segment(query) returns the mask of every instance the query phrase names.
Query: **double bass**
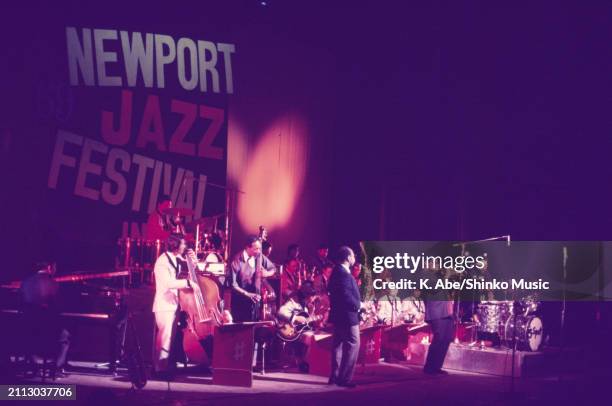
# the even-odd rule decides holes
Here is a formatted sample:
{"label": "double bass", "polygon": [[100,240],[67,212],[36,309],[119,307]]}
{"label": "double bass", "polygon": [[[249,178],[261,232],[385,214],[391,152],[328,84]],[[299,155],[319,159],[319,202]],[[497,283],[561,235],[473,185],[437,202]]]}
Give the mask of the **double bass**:
{"label": "double bass", "polygon": [[223,323],[222,311],[220,307],[221,299],[217,282],[209,276],[205,275],[201,275],[196,272],[196,264],[193,260],[191,255],[187,254],[186,258],[188,273],[188,279],[192,285],[196,285],[201,289],[189,290],[183,290],[179,292],[179,303],[182,310],[186,314],[183,338],[183,347],[185,354],[190,361],[197,363],[203,363],[207,361],[208,357],[201,343],[208,338],[213,336],[215,328]]}
{"label": "double bass", "polygon": [[[261,254],[256,262],[256,283],[257,293],[261,298],[258,304],[257,312],[260,320],[265,321],[275,320],[277,310],[275,300],[276,302],[276,293],[268,281],[262,277],[262,258],[263,254]],[[267,240],[267,231],[263,226],[259,226],[259,237],[262,242]]]}

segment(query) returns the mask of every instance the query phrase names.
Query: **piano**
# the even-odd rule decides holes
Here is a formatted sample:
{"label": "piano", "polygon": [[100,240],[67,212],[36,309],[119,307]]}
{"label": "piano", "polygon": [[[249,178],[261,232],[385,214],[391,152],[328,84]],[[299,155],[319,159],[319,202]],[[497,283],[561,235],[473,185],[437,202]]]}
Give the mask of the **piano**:
{"label": "piano", "polygon": [[[107,361],[113,365],[120,358],[120,345],[127,316],[126,293],[123,278],[128,276],[128,271],[116,271],[118,272],[72,274],[52,278],[59,284],[54,306],[60,316],[62,325],[72,334],[70,355],[78,356],[79,360],[92,360]],[[2,326],[9,330],[9,349],[14,350],[16,355],[23,354],[22,345],[23,341],[24,322],[22,293],[20,289],[21,281],[0,285],[0,315]]]}

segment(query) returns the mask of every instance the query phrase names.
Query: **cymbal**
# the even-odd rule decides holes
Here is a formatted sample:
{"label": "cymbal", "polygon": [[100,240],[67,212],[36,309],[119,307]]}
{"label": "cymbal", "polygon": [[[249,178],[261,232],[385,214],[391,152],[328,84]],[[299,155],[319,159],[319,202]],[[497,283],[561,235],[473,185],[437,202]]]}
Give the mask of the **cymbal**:
{"label": "cymbal", "polygon": [[187,227],[191,229],[191,228],[195,229],[196,226],[200,226],[200,229],[215,229],[220,226],[218,222],[220,216],[212,216],[210,217],[203,217],[192,221],[186,224]]}
{"label": "cymbal", "polygon": [[209,227],[214,227],[216,224],[219,218],[225,215],[225,214],[221,213],[223,214],[213,215],[215,216],[202,217],[198,219],[195,219],[185,225],[188,227],[196,227],[194,226],[199,225],[204,228]]}
{"label": "cymbal", "polygon": [[162,214],[172,216],[191,216],[195,213],[192,209],[186,208],[179,208],[173,207],[175,208],[167,208],[163,210],[162,209]]}

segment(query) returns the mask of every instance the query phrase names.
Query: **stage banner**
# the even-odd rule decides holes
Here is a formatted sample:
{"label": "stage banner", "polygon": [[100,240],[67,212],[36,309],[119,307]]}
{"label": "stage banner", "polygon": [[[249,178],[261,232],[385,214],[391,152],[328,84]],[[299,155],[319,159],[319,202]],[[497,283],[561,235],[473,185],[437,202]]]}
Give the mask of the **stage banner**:
{"label": "stage banner", "polygon": [[53,18],[27,23],[15,33],[14,46],[8,50],[4,63],[11,65],[11,78],[4,77],[3,89],[8,91],[7,99],[13,101],[3,122],[2,131],[15,179],[8,184],[9,192],[4,202],[18,218],[8,219],[8,227],[21,230],[27,241],[25,245],[35,252],[29,259],[56,260],[61,272],[109,269],[120,263],[121,241],[130,238],[139,243],[151,238],[151,225],[155,226],[160,203],[189,210],[188,220],[224,214],[227,158],[227,99],[234,91],[232,69],[237,46],[193,24],[182,26],[139,21],[135,23],[79,23],[68,14],[60,18]]}

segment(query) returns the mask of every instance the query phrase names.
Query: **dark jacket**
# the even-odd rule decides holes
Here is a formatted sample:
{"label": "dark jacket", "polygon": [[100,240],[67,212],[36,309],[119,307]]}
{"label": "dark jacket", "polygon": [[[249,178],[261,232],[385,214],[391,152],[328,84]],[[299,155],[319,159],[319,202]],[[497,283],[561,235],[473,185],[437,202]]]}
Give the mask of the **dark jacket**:
{"label": "dark jacket", "polygon": [[[453,316],[452,307],[452,303],[446,291],[439,289],[435,289],[428,291],[425,295],[425,321],[429,321],[447,318]],[[434,284],[441,277],[437,276],[434,280]]]}
{"label": "dark jacket", "polygon": [[452,307],[452,302],[448,301],[427,301],[425,304],[425,321],[430,321],[447,318],[453,316]]}
{"label": "dark jacket", "polygon": [[[255,271],[255,267],[250,266],[244,257],[243,250],[235,255],[234,259],[231,264],[230,284],[232,288],[231,305],[231,312],[235,322],[244,322],[259,321],[261,314],[259,306],[260,302],[256,304],[252,300],[236,290],[236,288],[240,288],[252,293],[258,293],[257,279]],[[275,269],[274,264],[266,257],[262,253],[254,262],[261,261],[262,269],[269,270]],[[265,283],[262,277],[261,284]]]}
{"label": "dark jacket", "polygon": [[[250,266],[244,258],[243,250],[235,255],[231,265],[230,283],[233,288],[239,287],[249,292],[254,293],[257,291],[256,281],[255,268]],[[261,265],[263,269],[268,271],[276,269],[275,265],[264,255],[260,253],[260,257],[255,260],[256,262],[261,259]]]}
{"label": "dark jacket", "polygon": [[359,290],[356,282],[352,275],[348,272],[340,265],[336,265],[329,280],[328,285],[330,304],[329,322],[338,325],[347,325],[351,326],[359,324],[359,311],[361,302]]}

